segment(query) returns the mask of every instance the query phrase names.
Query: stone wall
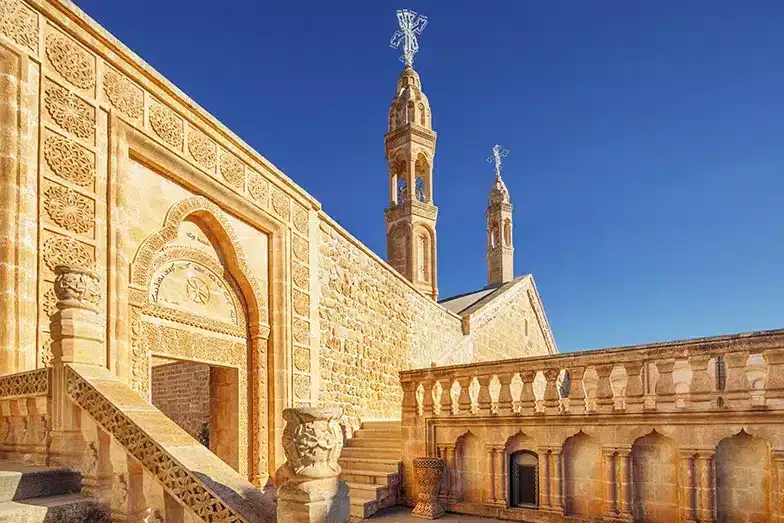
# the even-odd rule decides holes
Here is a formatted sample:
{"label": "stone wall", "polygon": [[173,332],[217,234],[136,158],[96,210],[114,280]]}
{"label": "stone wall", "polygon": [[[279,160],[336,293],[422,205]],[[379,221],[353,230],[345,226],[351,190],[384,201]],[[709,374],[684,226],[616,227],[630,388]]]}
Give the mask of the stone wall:
{"label": "stone wall", "polygon": [[153,366],[152,371],[152,403],[167,416],[174,421],[196,439],[206,444],[203,432],[205,425],[210,423],[210,365],[190,362],[177,362]]}
{"label": "stone wall", "polygon": [[[412,288],[408,282],[338,226],[325,217],[321,223],[321,243],[319,253],[320,317],[320,405],[343,407],[349,417],[367,419],[399,418],[401,393],[397,373],[401,370],[428,366],[463,339],[460,318]],[[469,361],[469,354],[453,354],[450,362]]]}
{"label": "stone wall", "polygon": [[507,358],[549,354],[553,352],[548,341],[549,328],[542,312],[537,310],[535,288],[527,281],[523,281],[507,291],[508,295],[503,295],[486,306],[489,310],[479,310],[475,319],[471,318],[471,337],[474,349],[474,361],[487,361]]}

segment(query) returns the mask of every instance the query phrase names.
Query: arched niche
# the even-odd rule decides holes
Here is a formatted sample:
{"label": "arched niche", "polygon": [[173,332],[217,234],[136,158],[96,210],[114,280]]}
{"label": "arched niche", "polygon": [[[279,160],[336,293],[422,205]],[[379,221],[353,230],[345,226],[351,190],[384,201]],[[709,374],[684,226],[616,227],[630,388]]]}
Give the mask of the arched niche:
{"label": "arched niche", "polygon": [[679,520],[678,447],[672,439],[654,431],[634,441],[632,448],[633,508],[634,521],[642,521],[654,523],[667,523]]}
{"label": "arched niche", "polygon": [[422,179],[422,201],[428,203],[432,202],[432,175],[431,162],[427,155],[423,152],[419,152],[416,157],[414,168],[414,179]]}
{"label": "arched niche", "polygon": [[[269,416],[266,384],[269,380],[267,345],[269,334],[267,291],[252,274],[237,235],[225,214],[213,203],[200,195],[179,201],[170,208],[160,229],[149,235],[138,248],[130,267],[131,385],[141,394],[150,399],[151,385],[150,379],[152,355],[186,361],[204,361],[210,364],[223,398],[223,417],[236,433],[236,440],[219,442],[224,459],[243,473],[254,479],[267,472],[268,438],[265,427]],[[160,295],[169,277],[186,286],[191,282],[188,270],[210,290],[195,284],[167,302]],[[198,295],[200,289],[221,303],[216,315],[182,303]],[[182,239],[189,234],[195,238],[192,245]],[[236,446],[236,458],[225,459],[233,452]]]}
{"label": "arched niche", "polygon": [[767,441],[748,434],[744,429],[738,433],[720,441],[716,448],[716,478],[717,514],[719,523],[728,523],[738,521],[753,523],[762,523],[770,521],[771,472],[770,461],[770,448]]}
{"label": "arched niche", "polygon": [[603,482],[601,465],[602,461],[602,452],[601,445],[597,440],[580,431],[578,433],[566,439],[563,448],[564,482],[564,502],[566,513],[570,515],[593,516],[598,517],[602,516],[604,504],[602,488]]}

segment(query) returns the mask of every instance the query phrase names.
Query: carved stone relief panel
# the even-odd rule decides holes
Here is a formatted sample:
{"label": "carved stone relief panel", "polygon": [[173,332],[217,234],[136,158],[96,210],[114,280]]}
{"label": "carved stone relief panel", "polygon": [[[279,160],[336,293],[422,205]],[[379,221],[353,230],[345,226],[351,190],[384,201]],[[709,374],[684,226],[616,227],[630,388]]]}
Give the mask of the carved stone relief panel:
{"label": "carved stone relief panel", "polygon": [[45,40],[45,53],[48,65],[53,69],[64,79],[77,88],[84,90],[90,90],[94,88],[96,81],[96,64],[95,57],[67,36],[47,25],[47,34]]}
{"label": "carved stone relief panel", "polygon": [[309,219],[308,212],[303,206],[293,201],[292,206],[292,221],[294,226],[297,231],[307,236],[308,234]]}
{"label": "carved stone relief panel", "polygon": [[77,143],[60,135],[52,133],[47,131],[43,144],[43,154],[46,165],[51,173],[78,186],[93,191],[95,182],[95,154]]}
{"label": "carved stone relief panel", "polygon": [[38,16],[34,11],[30,9],[20,0],[0,0],[0,32],[21,46],[22,46],[37,54],[39,44],[38,37],[39,31]]}
{"label": "carved stone relief panel", "polygon": [[290,214],[290,197],[282,191],[273,186],[271,189],[271,199],[273,212],[280,218],[287,222],[288,222]]}
{"label": "carved stone relief panel", "polygon": [[192,126],[189,126],[188,137],[188,150],[191,156],[196,162],[200,166],[210,172],[214,171],[216,164],[216,144],[202,132]]}
{"label": "carved stone relief panel", "polygon": [[113,107],[128,117],[139,120],[143,115],[144,105],[144,92],[130,80],[122,74],[107,66],[103,74],[103,93],[106,98]]}
{"label": "carved stone relief panel", "polygon": [[43,194],[43,207],[46,213],[47,221],[72,233],[89,237],[93,236],[95,216],[95,202],[90,198],[62,185],[53,183],[45,183],[42,188]]}
{"label": "carved stone relief panel", "polygon": [[256,172],[250,172],[248,178],[248,191],[252,199],[259,205],[265,209],[269,207],[269,182]]}
{"label": "carved stone relief panel", "polygon": [[184,139],[184,126],[182,118],[173,111],[161,103],[154,99],[150,104],[149,111],[149,122],[152,129],[157,136],[176,149],[181,150]]}
{"label": "carved stone relief panel", "polygon": [[61,128],[72,135],[89,143],[93,143],[95,132],[95,107],[67,89],[51,82],[47,81],[44,91],[44,107],[49,118]]}
{"label": "carved stone relief panel", "polygon": [[244,191],[245,181],[245,168],[242,161],[232,154],[222,149],[221,148],[220,161],[220,173],[230,186],[240,191]]}

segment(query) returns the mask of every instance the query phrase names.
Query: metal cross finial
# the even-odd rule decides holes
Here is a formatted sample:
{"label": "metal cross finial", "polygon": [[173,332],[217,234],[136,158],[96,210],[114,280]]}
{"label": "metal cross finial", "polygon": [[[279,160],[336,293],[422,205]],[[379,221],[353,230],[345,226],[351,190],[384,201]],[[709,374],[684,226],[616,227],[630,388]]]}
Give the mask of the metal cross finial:
{"label": "metal cross finial", "polygon": [[406,66],[412,66],[414,56],[419,50],[418,40],[416,35],[421,35],[427,24],[427,17],[418,14],[411,10],[404,9],[402,10],[397,10],[397,18],[400,29],[395,32],[390,41],[390,47],[394,48],[398,48],[402,47],[403,54],[400,59]]}
{"label": "metal cross finial", "polygon": [[500,145],[496,144],[493,148],[493,155],[487,158],[488,163],[494,163],[496,177],[500,178],[501,174],[502,157],[503,159],[509,154],[509,150],[501,147]]}

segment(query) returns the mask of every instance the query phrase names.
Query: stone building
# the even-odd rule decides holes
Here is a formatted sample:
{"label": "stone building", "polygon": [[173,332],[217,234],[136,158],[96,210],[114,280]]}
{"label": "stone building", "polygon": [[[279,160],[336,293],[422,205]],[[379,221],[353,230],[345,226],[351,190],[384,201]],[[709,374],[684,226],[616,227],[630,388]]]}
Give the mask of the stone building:
{"label": "stone building", "polygon": [[[627,447],[643,437],[642,454],[686,457],[690,482],[677,481],[690,503],[678,502],[684,520],[711,521],[716,499],[727,500],[723,521],[731,521],[752,495],[755,521],[781,520],[783,500],[778,496],[781,443],[760,425],[774,426],[781,388],[778,335],[769,336],[743,359],[745,338],[729,342],[727,394],[715,394],[723,373],[706,379],[701,360],[689,351],[673,353],[680,361],[658,362],[654,349],[645,349],[645,396],[634,364],[608,368],[616,353],[587,355],[590,364],[559,355],[532,275],[513,275],[511,198],[499,172],[491,187],[487,212],[488,287],[438,301],[433,116],[418,73],[406,66],[398,78],[385,137],[390,197],[386,211],[388,264],[330,218],[318,201],[67,0],[0,0],[0,373],[0,456],[6,471],[54,488],[0,490],[0,511],[32,511],[19,497],[66,495],[32,504],[76,522],[106,508],[114,521],[274,521],[275,505],[270,495],[292,472],[285,462],[283,410],[289,407],[341,408],[346,444],[340,459],[355,518],[393,504],[412,501],[412,455],[444,455],[449,469],[444,501],[454,510],[531,518],[533,507],[508,511],[505,469],[513,463],[541,471],[536,504],[552,518],[595,513],[608,503],[604,517],[629,518],[628,481],[614,479],[615,470],[663,476],[661,462],[625,460]],[[740,446],[725,447],[741,461],[712,460],[710,436],[684,443],[668,427],[620,416],[666,408],[667,421],[687,405],[717,405],[726,399],[733,421]],[[591,476],[593,461],[559,476],[568,448],[592,457],[598,444],[604,453],[602,485],[560,495],[571,479]],[[612,420],[618,420],[653,428],[644,434],[591,430],[591,408]],[[645,489],[636,517],[673,513],[673,500],[657,502],[654,493],[673,482]],[[713,485],[711,476],[730,478],[744,462],[750,487]],[[504,429],[470,432],[471,416]],[[585,433],[571,446],[564,443],[570,425]],[[676,385],[670,378],[676,366],[692,378]],[[518,413],[531,427],[517,437]],[[723,341],[711,349],[713,358],[725,357]],[[662,451],[659,436],[672,438]]]}

